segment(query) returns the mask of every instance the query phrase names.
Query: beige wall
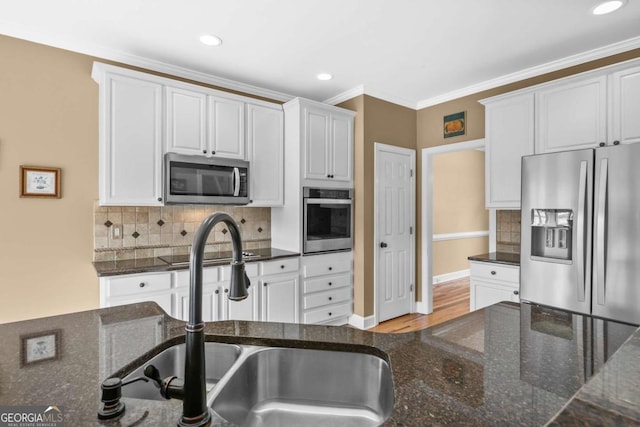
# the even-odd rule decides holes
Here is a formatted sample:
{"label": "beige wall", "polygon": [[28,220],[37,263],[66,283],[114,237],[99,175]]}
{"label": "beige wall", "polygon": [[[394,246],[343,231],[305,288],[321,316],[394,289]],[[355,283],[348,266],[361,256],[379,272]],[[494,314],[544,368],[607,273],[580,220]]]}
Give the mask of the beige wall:
{"label": "beige wall", "polygon": [[[98,85],[90,78],[92,61],[89,57],[11,38],[0,36],[0,161],[0,240],[0,284],[2,295],[0,299],[0,322],[10,321],[94,308],[98,307],[98,280],[91,263],[93,248],[93,202],[98,196]],[[62,199],[35,199],[19,198],[19,165],[62,167]]]}
{"label": "beige wall", "polygon": [[[441,234],[489,230],[489,218],[484,201],[484,152],[477,150],[464,151],[440,154],[433,156],[433,234]],[[433,257],[433,275],[440,275],[468,269],[468,256],[488,252],[488,238],[473,238],[434,242],[432,247]]]}
{"label": "beige wall", "polygon": [[361,316],[371,316],[374,311],[374,271],[373,267],[374,251],[374,151],[374,143],[378,142],[401,147],[415,149],[416,143],[416,111],[366,95],[362,95],[339,105],[340,106],[357,112],[355,128],[354,149],[354,188],[354,198],[355,202],[354,215],[355,224],[354,233],[354,313]]}

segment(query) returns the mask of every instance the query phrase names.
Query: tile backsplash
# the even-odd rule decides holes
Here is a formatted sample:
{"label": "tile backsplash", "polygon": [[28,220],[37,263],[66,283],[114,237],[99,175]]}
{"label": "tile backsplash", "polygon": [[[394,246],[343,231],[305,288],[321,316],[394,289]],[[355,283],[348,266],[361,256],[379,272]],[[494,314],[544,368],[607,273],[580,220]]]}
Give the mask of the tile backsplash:
{"label": "tile backsplash", "polygon": [[496,213],[496,248],[498,252],[503,252],[520,253],[520,240],[521,230],[520,226],[521,222],[521,210],[498,210]]}
{"label": "tile backsplash", "polygon": [[[169,255],[188,254],[195,232],[202,221],[209,215],[218,211],[226,212],[234,218],[239,227],[243,241],[243,249],[251,250],[270,246],[270,208],[263,208],[224,206],[175,205],[159,207],[101,206],[96,202],[94,206],[94,261],[106,261],[145,258]],[[208,239],[206,252],[231,251],[231,239],[226,226],[222,223],[215,226]],[[117,237],[115,232],[118,227],[121,235]]]}

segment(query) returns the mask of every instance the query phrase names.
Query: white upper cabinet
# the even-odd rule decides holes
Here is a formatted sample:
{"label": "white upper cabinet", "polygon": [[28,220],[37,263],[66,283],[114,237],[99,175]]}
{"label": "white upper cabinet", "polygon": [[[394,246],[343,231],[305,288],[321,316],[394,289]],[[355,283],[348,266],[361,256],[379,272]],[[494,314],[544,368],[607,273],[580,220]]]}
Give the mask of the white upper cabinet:
{"label": "white upper cabinet", "polygon": [[244,102],[237,100],[214,96],[208,96],[208,150],[206,154],[229,158],[245,160],[245,155],[244,106]]}
{"label": "white upper cabinet", "polygon": [[101,205],[132,205],[145,206],[162,205],[162,121],[163,90],[162,85],[135,77],[138,73],[131,72],[126,75],[118,73],[118,67],[98,66],[93,69],[93,77],[100,85],[99,97],[100,107],[99,160],[99,200]]}
{"label": "white upper cabinet", "polygon": [[302,178],[306,180],[319,180],[317,181],[351,183],[353,178],[353,113],[331,106],[321,106],[300,101],[303,106],[303,129]]}
{"label": "white upper cabinet", "polygon": [[628,69],[616,72],[611,75],[611,84],[612,88],[611,103],[612,117],[610,132],[609,144],[618,141],[623,144],[640,142],[640,66],[636,66]]}
{"label": "white upper cabinet", "polygon": [[521,156],[533,154],[534,148],[534,97],[532,93],[518,95],[501,97],[490,101],[485,101],[486,144],[485,161],[485,203],[488,208],[520,208]]}
{"label": "white upper cabinet", "polygon": [[607,79],[605,75],[579,79],[569,82],[563,81],[540,90],[536,91],[536,143],[535,152],[542,153],[584,148],[593,148],[606,141],[607,111],[606,107],[607,95]]}
{"label": "white upper cabinet", "polygon": [[247,104],[247,137],[248,159],[250,163],[250,206],[282,206],[284,201],[284,136],[283,111],[281,107],[276,105]]}
{"label": "white upper cabinet", "polygon": [[185,154],[198,154],[202,155],[207,149],[206,126],[206,119],[207,97],[205,93],[172,87],[166,87],[166,122],[167,130],[166,135],[167,151]]}

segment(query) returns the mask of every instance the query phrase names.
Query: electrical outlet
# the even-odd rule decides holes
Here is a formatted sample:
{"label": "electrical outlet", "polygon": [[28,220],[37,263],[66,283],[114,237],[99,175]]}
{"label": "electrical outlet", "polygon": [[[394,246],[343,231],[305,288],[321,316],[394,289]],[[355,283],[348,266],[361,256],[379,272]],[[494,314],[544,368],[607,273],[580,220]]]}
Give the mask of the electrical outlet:
{"label": "electrical outlet", "polygon": [[122,237],[122,225],[113,225],[112,228],[112,239],[121,239]]}

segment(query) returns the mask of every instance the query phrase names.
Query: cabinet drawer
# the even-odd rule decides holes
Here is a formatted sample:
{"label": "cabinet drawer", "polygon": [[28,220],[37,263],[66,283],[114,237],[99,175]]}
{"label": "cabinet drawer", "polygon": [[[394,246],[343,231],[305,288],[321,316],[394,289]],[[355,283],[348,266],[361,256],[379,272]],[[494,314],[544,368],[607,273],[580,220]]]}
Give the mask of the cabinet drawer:
{"label": "cabinet drawer", "polygon": [[303,299],[303,309],[309,309],[322,306],[324,305],[340,303],[341,302],[350,301],[351,297],[351,288],[345,287],[334,290],[306,295]]}
{"label": "cabinet drawer", "polygon": [[[219,274],[220,267],[208,267],[203,269],[203,284],[207,284],[216,283],[220,281]],[[188,287],[190,282],[190,270],[182,270],[175,273],[175,280],[174,287]]]}
{"label": "cabinet drawer", "polygon": [[108,297],[115,297],[136,294],[140,295],[156,291],[167,290],[171,288],[171,273],[162,273],[159,274],[130,275],[105,279],[106,292]]}
{"label": "cabinet drawer", "polygon": [[265,262],[261,263],[262,275],[267,275],[284,273],[297,272],[299,271],[299,258],[295,257],[293,258],[287,258],[274,261]]}
{"label": "cabinet drawer", "polygon": [[[258,263],[245,263],[245,271],[250,279],[258,276]],[[220,277],[221,282],[228,282],[231,277],[231,266],[220,267],[221,272]]]}
{"label": "cabinet drawer", "polygon": [[318,323],[332,320],[333,319],[341,317],[348,316],[351,314],[351,302],[328,306],[313,310],[307,312],[303,314],[303,321],[305,324],[314,323]]}
{"label": "cabinet drawer", "polygon": [[519,284],[519,267],[515,266],[509,266],[492,263],[476,262],[470,262],[470,273],[472,279],[478,278],[507,282],[517,285]]}
{"label": "cabinet drawer", "polygon": [[328,290],[333,289],[350,286],[351,284],[351,275],[348,273],[339,275],[309,279],[304,280],[303,287],[303,293],[305,294],[313,292]]}
{"label": "cabinet drawer", "polygon": [[341,260],[331,259],[325,261],[323,260],[319,262],[311,262],[305,265],[303,269],[303,277],[312,277],[330,274],[349,272],[351,271],[351,260],[349,256],[348,260],[342,259]]}

